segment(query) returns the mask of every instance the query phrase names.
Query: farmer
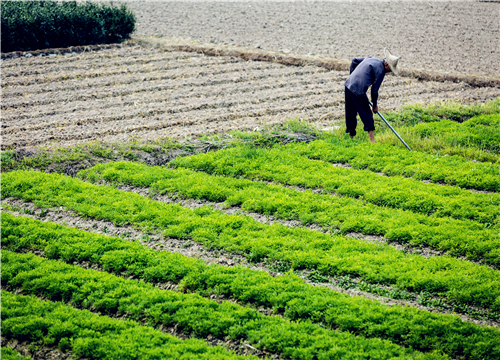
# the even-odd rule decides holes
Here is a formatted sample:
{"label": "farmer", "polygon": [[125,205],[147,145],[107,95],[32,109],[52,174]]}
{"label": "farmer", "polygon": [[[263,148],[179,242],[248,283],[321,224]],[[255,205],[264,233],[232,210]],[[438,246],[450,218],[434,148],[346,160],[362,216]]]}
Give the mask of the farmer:
{"label": "farmer", "polygon": [[345,111],[346,131],[352,139],[356,134],[357,121],[356,117],[358,113],[364,125],[364,130],[369,133],[370,142],[374,142],[374,124],[373,115],[370,109],[368,98],[366,94],[367,90],[371,85],[371,97],[373,105],[373,112],[377,114],[378,110],[377,100],[378,98],[378,91],[384,79],[385,73],[392,71],[397,77],[399,72],[397,68],[397,64],[400,57],[393,56],[387,49],[384,49],[385,58],[382,60],[370,57],[353,59],[350,68],[350,75],[345,83]]}

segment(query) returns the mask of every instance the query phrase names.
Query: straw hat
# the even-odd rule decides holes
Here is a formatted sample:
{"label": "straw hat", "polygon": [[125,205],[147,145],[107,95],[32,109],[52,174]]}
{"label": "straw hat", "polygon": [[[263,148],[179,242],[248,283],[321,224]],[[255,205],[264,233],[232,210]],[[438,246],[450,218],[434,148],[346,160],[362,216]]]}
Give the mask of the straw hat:
{"label": "straw hat", "polygon": [[399,71],[397,67],[398,61],[401,57],[397,57],[391,54],[387,49],[388,48],[384,48],[384,53],[385,59],[389,66],[391,70],[394,75],[399,76]]}

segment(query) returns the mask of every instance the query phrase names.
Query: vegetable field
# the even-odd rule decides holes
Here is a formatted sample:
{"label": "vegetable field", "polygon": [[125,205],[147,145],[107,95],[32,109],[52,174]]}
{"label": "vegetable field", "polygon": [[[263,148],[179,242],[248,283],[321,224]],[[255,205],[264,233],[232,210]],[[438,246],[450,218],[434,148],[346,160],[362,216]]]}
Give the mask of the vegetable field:
{"label": "vegetable field", "polygon": [[[165,136],[172,138],[238,130],[224,146],[172,159],[160,167],[138,161],[122,161],[110,150],[99,164],[87,164],[71,177],[62,171],[42,171],[23,165],[2,173],[1,262],[2,357],[9,359],[381,359],[500,359],[500,169],[498,161],[481,161],[430,151],[408,152],[404,147],[350,139],[339,132],[315,132],[315,141],[283,143],[264,141],[256,131],[244,133],[240,130],[281,123],[285,117],[306,117],[318,127],[335,125],[343,115],[343,80],[347,73],[312,66],[289,67],[269,62],[246,61],[234,56],[206,57],[198,54],[137,47],[127,47],[97,52],[3,60],[2,91],[3,159],[17,150],[38,146],[73,147],[96,140],[119,143],[131,138],[147,142]],[[446,146],[480,151],[494,159],[500,148],[500,116],[492,111],[459,123],[449,120],[416,124],[407,131],[420,140],[438,135]],[[381,101],[394,110],[405,102],[454,98],[459,95],[472,98],[478,89],[459,84],[387,77]],[[493,97],[500,89],[481,89]]]}

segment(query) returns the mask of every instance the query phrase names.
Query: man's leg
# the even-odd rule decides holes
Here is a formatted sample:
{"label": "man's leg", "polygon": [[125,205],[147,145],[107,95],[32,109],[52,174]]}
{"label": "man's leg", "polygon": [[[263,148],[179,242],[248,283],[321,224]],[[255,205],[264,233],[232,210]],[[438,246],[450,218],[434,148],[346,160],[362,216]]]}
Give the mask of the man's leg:
{"label": "man's leg", "polygon": [[372,142],[373,144],[374,140],[374,131],[372,130],[370,131],[368,131],[369,136],[370,140],[370,142]]}
{"label": "man's leg", "polygon": [[366,95],[362,97],[357,97],[356,105],[356,109],[359,114],[362,121],[364,125],[364,131],[368,131],[370,142],[374,142],[374,129],[375,131],[374,123],[373,114],[371,109],[369,103],[367,96]]}
{"label": "man's leg", "polygon": [[356,116],[357,116],[356,105],[352,94],[349,89],[345,88],[345,113],[346,129],[346,133],[349,133],[352,139],[356,134],[357,121]]}

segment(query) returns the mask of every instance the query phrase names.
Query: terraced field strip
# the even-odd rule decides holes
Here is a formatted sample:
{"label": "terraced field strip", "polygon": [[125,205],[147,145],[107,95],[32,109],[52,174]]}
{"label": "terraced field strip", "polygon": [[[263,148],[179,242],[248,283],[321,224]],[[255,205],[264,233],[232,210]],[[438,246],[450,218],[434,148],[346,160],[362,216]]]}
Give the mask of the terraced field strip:
{"label": "terraced field strip", "polygon": [[[149,326],[143,326],[136,322],[128,320],[119,320],[94,314],[87,310],[79,310],[59,302],[43,301],[33,296],[17,295],[2,289],[2,337],[12,340],[24,341],[28,340],[34,343],[45,343],[50,346],[64,350],[71,350],[73,356],[80,358],[108,358],[132,359],[136,358],[147,359],[177,359],[187,357],[194,359],[205,359],[209,358],[226,359],[258,359],[254,357],[239,356],[221,347],[213,347],[197,339],[182,340]],[[8,252],[2,252],[2,261],[7,261],[11,267],[15,264],[15,253],[10,256]],[[64,293],[71,289],[59,283],[59,289],[54,288],[55,291],[60,290]],[[29,265],[26,260],[24,265]],[[18,264],[22,266],[22,261]]]}
{"label": "terraced field strip", "polygon": [[316,353],[321,356],[345,356],[350,357],[358,353],[364,353],[364,357],[369,358],[375,357],[380,359],[398,357],[409,358],[440,358],[435,355],[417,354],[413,351],[376,338],[372,339],[356,337],[348,332],[339,332],[326,329],[307,321],[295,323],[278,316],[266,316],[253,309],[243,307],[227,301],[218,302],[204,298],[196,294],[184,294],[168,290],[161,290],[151,285],[105,273],[38,257],[31,254],[19,254],[8,251],[2,251],[2,259],[5,282],[10,289],[22,289],[24,293],[42,295],[52,300],[70,300],[73,305],[91,308],[109,315],[126,314],[128,318],[138,321],[145,321],[148,325],[158,327],[172,327],[177,325],[185,334],[192,334],[199,338],[205,338],[210,335],[221,340],[227,337],[233,340],[245,340],[258,349],[281,355],[286,358],[296,358],[298,354]]}
{"label": "terraced field strip", "polygon": [[[343,116],[343,83],[348,74],[346,71],[330,71],[318,66],[291,67],[267,61],[248,61],[236,56],[205,56],[194,53],[145,48],[112,49],[75,55],[23,58],[4,60],[6,76],[1,79],[4,98],[2,105],[3,148],[15,146],[52,145],[70,146],[78,143],[100,140],[108,142],[125,141],[133,137],[140,140],[152,140],[162,137],[182,138],[186,136],[224,132],[237,129],[250,129],[280,123],[284,119],[296,116],[307,118],[321,126],[329,126]],[[407,78],[387,77],[381,99],[387,109],[393,109],[403,102],[416,102],[468,96],[464,85],[444,82],[422,82]],[[500,95],[500,89],[490,88],[487,96]]]}
{"label": "terraced field strip", "polygon": [[426,291],[441,297],[452,303],[477,306],[492,312],[498,311],[498,299],[500,295],[498,272],[490,268],[447,256],[426,258],[420,255],[408,254],[386,245],[378,243],[368,243],[362,240],[347,238],[304,229],[292,228],[280,225],[264,225],[248,217],[222,214],[206,207],[193,210],[176,205],[157,202],[136,194],[120,191],[108,186],[97,186],[63,175],[18,171],[4,174],[2,178],[2,196],[24,199],[44,208],[49,208],[62,206],[84,216],[111,221],[116,224],[129,224],[137,228],[161,232],[168,237],[193,240],[209,248],[219,248],[229,252],[243,254],[250,262],[265,259],[272,261],[282,261],[288,268],[316,270],[325,275],[352,275],[370,283],[391,285],[417,292]]}
{"label": "terraced field strip", "polygon": [[[353,170],[334,175],[325,173],[325,177],[344,176],[339,182],[361,185],[360,178],[372,181],[375,190],[370,194],[376,199],[375,206],[370,206],[364,201],[289,189],[279,185],[270,185],[249,180],[229,178],[181,169],[175,170],[126,162],[102,164],[80,172],[77,176],[95,182],[107,181],[112,183],[151,188],[151,193],[166,193],[186,198],[207,200],[213,202],[224,202],[224,206],[239,206],[245,210],[273,216],[286,220],[297,220],[306,225],[314,222],[326,229],[333,227],[344,233],[355,231],[370,235],[385,235],[389,240],[418,247],[424,245],[454,254],[498,264],[494,254],[499,244],[498,231],[486,229],[493,223],[496,227],[499,209],[500,195],[476,194],[456,188],[447,188],[432,184],[426,184],[410,179],[385,179],[375,174],[373,181],[366,171],[361,172]],[[190,162],[175,162],[199,170],[199,163],[209,166],[211,160],[202,155]],[[410,190],[413,197],[402,200],[406,206],[398,206],[399,202],[390,204],[391,199],[400,199]],[[338,187],[340,195],[352,195],[347,187]],[[386,208],[389,204],[395,207],[406,207],[413,212]],[[465,215],[457,210],[465,209],[469,211]],[[462,220],[458,221],[447,218],[451,216]],[[363,195],[367,201],[374,200],[367,196]],[[432,213],[432,218],[425,217]],[[420,209],[423,215],[417,214]]]}
{"label": "terraced field strip", "polygon": [[376,172],[382,172],[387,175],[409,177],[419,180],[428,180],[439,183],[459,186],[463,188],[484,191],[500,192],[500,166],[494,163],[469,161],[459,156],[442,156],[429,154],[421,152],[409,152],[405,149],[383,144],[366,144],[343,140],[335,137],[331,142],[320,140],[305,144],[291,144],[287,146],[287,152],[294,153],[315,160],[320,160],[336,164],[347,164],[355,169],[365,169]]}
{"label": "terraced field strip", "polygon": [[[202,260],[168,252],[153,251],[140,244],[119,238],[90,233],[52,223],[7,215],[2,218],[6,248],[21,252],[30,251],[71,264],[75,263],[128,277],[144,280],[159,287],[165,284],[178,284],[178,290],[185,292],[193,291],[203,296],[213,298],[214,293],[221,299],[232,300],[263,311],[263,307],[290,320],[309,322],[359,335],[389,340],[394,343],[425,351],[440,350],[453,357],[495,356],[494,344],[500,335],[500,330],[460,321],[456,316],[437,314],[402,306],[388,307],[377,302],[359,297],[351,297],[331,291],[323,287],[313,287],[292,274],[274,277],[265,272],[238,267],[227,267],[213,264],[208,265]],[[115,293],[109,288],[118,284],[116,278],[91,273],[26,255],[14,256],[7,251],[7,275],[9,286],[29,292],[42,292],[50,297],[77,298],[92,298],[90,292],[100,290],[96,285],[89,287],[74,282],[90,281],[98,275],[104,279],[99,281],[106,294],[95,297],[99,310],[114,313],[116,308],[134,318],[141,315],[136,303],[119,296],[140,296],[125,290]],[[48,289],[46,284],[56,284],[64,281],[85,288],[86,296],[78,297],[70,292],[82,292],[71,287],[66,287],[63,293]],[[147,321],[152,325],[164,322],[167,317],[159,318],[151,311]],[[150,291],[158,295],[158,290],[150,286],[143,297],[159,301],[159,296],[151,297]],[[179,312],[168,318],[174,320],[187,312],[171,307],[166,310]],[[125,280],[120,283],[133,288],[139,286],[136,281]],[[145,300],[140,305],[144,310],[149,306]],[[183,297],[168,291],[171,296]],[[36,270],[47,266],[47,271]],[[425,327],[415,325],[425,323]],[[445,332],[454,336],[444,336]],[[226,314],[223,319],[229,320]]]}

